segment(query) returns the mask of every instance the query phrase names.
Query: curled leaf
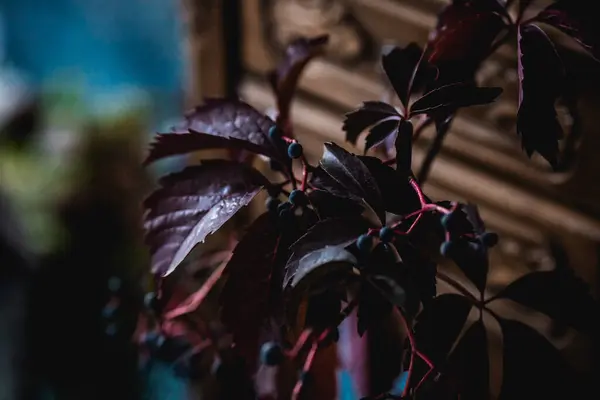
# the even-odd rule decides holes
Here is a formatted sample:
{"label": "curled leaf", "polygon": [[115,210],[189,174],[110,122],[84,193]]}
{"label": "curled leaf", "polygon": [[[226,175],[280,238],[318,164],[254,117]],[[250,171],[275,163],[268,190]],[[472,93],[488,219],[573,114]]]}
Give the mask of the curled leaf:
{"label": "curled leaf", "polygon": [[[373,127],[371,133],[381,123],[385,121],[388,126],[393,121],[399,122],[402,117],[394,107],[386,103],[377,101],[367,101],[362,104],[361,107],[346,114],[342,129],[346,132],[346,140],[355,145],[361,133],[368,128]],[[387,126],[386,127],[378,128],[377,131],[381,137],[380,131],[388,131],[388,134],[393,134],[395,127]]]}
{"label": "curled leaf", "polygon": [[557,118],[555,103],[562,91],[562,84],[564,80],[564,72],[561,60],[553,44],[544,32],[536,25],[531,24],[520,26],[518,32],[519,37],[518,44],[519,58],[518,69],[520,81],[519,100],[519,107],[517,119],[517,130],[521,138],[523,147],[530,157],[536,151],[547,160],[552,166],[556,167],[558,163],[558,140],[563,137],[563,130]]}
{"label": "curled leaf", "polygon": [[496,100],[503,90],[497,87],[480,88],[470,83],[463,82],[461,83],[454,83],[440,87],[429,92],[414,102],[411,107],[411,116],[422,114],[445,115],[449,114],[463,107],[488,104]]}
{"label": "curled leaf", "polygon": [[263,149],[259,154],[267,154],[275,158],[280,155],[268,136],[268,131],[275,124],[272,120],[248,104],[240,100],[218,99],[206,99],[204,105],[195,108],[187,113],[183,122],[171,129],[173,133],[185,134],[194,131],[227,138],[231,138],[249,142]]}
{"label": "curled leaf", "polygon": [[381,221],[385,222],[385,212],[379,188],[374,178],[366,166],[360,160],[357,156],[348,152],[341,147],[333,143],[326,143],[324,152],[320,162],[321,169],[347,191],[346,197],[352,197],[362,199],[373,209]]}
{"label": "curled leaf", "polygon": [[267,181],[258,171],[246,165],[222,160],[214,160],[198,166],[190,167],[180,172],[169,175],[160,180],[161,187],[145,200],[144,207],[146,211],[144,225],[146,232],[145,240],[149,247],[152,257],[152,272],[164,276],[170,274],[184,259],[195,246],[219,228],[255,197]]}
{"label": "curled leaf", "polygon": [[[302,280],[304,285],[311,286],[315,281],[319,284],[323,283],[323,277],[334,275],[339,276],[350,272],[352,266],[356,265],[357,261],[353,254],[343,248],[346,246],[327,246],[309,253],[304,256],[298,261],[298,265],[290,283],[290,287],[297,287]],[[311,280],[307,282],[309,276]]]}
{"label": "curled leaf", "polygon": [[269,157],[274,155],[272,147],[261,146],[251,142],[232,137],[216,136],[191,130],[187,133],[173,134],[159,134],[155,136],[154,140],[151,144],[149,153],[143,164],[147,165],[157,160],[167,157],[186,154],[200,150],[215,149],[228,149],[247,150],[251,152],[264,155]]}
{"label": "curled leaf", "polygon": [[298,38],[287,46],[284,58],[275,71],[271,72],[270,77],[273,88],[277,98],[277,104],[279,112],[278,119],[286,121],[289,116],[291,101],[298,83],[298,81],[304,69],[311,59],[323,53],[328,42],[328,35],[323,35],[312,38]]}
{"label": "curled leaf", "polygon": [[311,253],[328,245],[344,248],[354,242],[358,236],[366,232],[370,227],[367,221],[361,217],[356,217],[352,218],[333,218],[321,221],[316,224],[311,228],[290,247],[291,256],[287,263],[284,281],[284,288],[289,285],[297,274],[300,267],[300,262],[302,258]]}

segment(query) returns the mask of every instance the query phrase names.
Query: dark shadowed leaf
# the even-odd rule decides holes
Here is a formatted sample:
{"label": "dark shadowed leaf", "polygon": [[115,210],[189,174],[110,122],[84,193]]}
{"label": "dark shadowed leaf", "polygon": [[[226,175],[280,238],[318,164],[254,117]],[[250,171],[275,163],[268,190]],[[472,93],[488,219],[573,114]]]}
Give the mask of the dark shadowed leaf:
{"label": "dark shadowed leaf", "polygon": [[415,328],[415,336],[420,350],[430,358],[433,363],[443,363],[446,359],[465,323],[472,306],[469,300],[462,296],[454,294],[444,294],[435,298],[417,317]]}
{"label": "dark shadowed leaf", "polygon": [[374,146],[381,143],[387,136],[394,134],[398,131],[398,126],[401,121],[396,118],[392,118],[390,119],[384,120],[379,123],[371,128],[366,138],[365,149],[364,148],[365,153]]}
{"label": "dark shadowed leaf", "polygon": [[411,115],[426,114],[438,114],[446,115],[462,107],[466,107],[491,103],[502,93],[502,89],[496,87],[480,88],[470,83],[463,82],[446,85],[428,92],[411,106]]}
{"label": "dark shadowed leaf", "polygon": [[430,50],[428,61],[439,68],[439,76],[437,85],[441,85],[459,81],[469,81],[473,79],[475,72],[483,61],[488,55],[493,42],[507,26],[502,16],[506,14],[503,6],[496,0],[463,1],[455,0],[442,11],[439,17],[437,26],[430,37],[428,46]]}
{"label": "dark shadowed leaf", "polygon": [[480,292],[482,294],[485,290],[489,267],[489,261],[487,247],[477,241],[457,240],[451,253],[451,258],[462,271],[468,279],[472,281]]}
{"label": "dark shadowed leaf", "polygon": [[403,175],[384,163],[378,157],[364,156],[359,156],[360,160],[368,169],[375,180],[382,196],[385,210],[391,213],[399,215],[404,215],[419,209],[420,205],[418,197],[412,188],[409,181],[408,175]]}
{"label": "dark shadowed leaf", "polygon": [[525,25],[519,27],[519,38],[518,42],[519,60],[518,70],[520,79],[519,106],[517,121],[517,129],[522,141],[523,148],[530,157],[536,151],[547,160],[551,165],[556,166],[558,161],[558,140],[562,138],[563,134],[562,128],[557,118],[555,103],[562,91],[562,85],[564,78],[564,72],[561,60],[553,44],[544,32],[537,25]]}
{"label": "dark shadowed leaf", "polygon": [[[305,324],[319,331],[331,327],[333,321],[337,321],[342,307],[341,303],[342,299],[342,295],[336,290],[327,290],[311,296],[308,301]],[[347,271],[342,270],[342,273],[346,273]]]}
{"label": "dark shadowed leaf", "polygon": [[320,219],[325,220],[331,218],[352,217],[356,217],[362,214],[364,207],[352,200],[337,196],[324,190],[317,189],[312,191],[308,195],[309,201]]}
{"label": "dark shadowed leaf", "polygon": [[275,221],[269,214],[263,214],[253,222],[234,250],[233,254],[225,269],[226,281],[221,294],[221,317],[223,322],[232,334],[237,347],[240,352],[248,361],[250,366],[255,365],[251,362],[256,358],[258,350],[260,332],[271,310],[269,302],[271,276],[273,272],[275,252],[278,244],[279,234]]}
{"label": "dark shadowed leaf", "polygon": [[560,323],[568,325],[583,332],[592,333],[598,333],[600,309],[591,294],[586,284],[574,275],[573,271],[566,267],[548,271],[534,272],[526,275],[507,286],[497,297],[512,300],[543,313]]}
{"label": "dark shadowed leaf", "polygon": [[426,308],[432,302],[437,293],[436,286],[436,282],[437,264],[418,250],[407,240],[397,240],[395,246],[402,258],[403,263],[408,267],[408,271],[418,293],[418,299]]}
{"label": "dark shadowed leaf", "polygon": [[172,128],[173,133],[187,133],[191,130],[208,134],[247,141],[266,149],[265,152],[277,155],[276,151],[268,136],[268,131],[275,124],[271,119],[241,100],[219,99],[206,99],[204,105],[195,108],[187,113],[184,122]]}
{"label": "dark shadowed leaf", "polygon": [[466,400],[473,400],[488,399],[490,396],[490,383],[488,347],[486,329],[483,322],[480,318],[469,327],[451,354],[449,361],[447,365],[448,373],[455,376],[461,387],[460,392],[460,398]]}
{"label": "dark shadowed leaf", "polygon": [[186,154],[200,150],[225,148],[230,149],[247,150],[258,154],[262,154],[269,157],[274,155],[272,147],[261,146],[246,140],[243,140],[232,137],[217,136],[204,133],[196,132],[192,130],[188,133],[182,133],[160,134],[156,135],[150,146],[149,153],[143,164],[147,165],[157,160],[167,157]]}
{"label": "dark shadowed leaf", "polygon": [[289,113],[291,102],[300,77],[304,69],[311,59],[323,53],[328,42],[328,35],[322,35],[312,38],[301,38],[297,39],[288,45],[286,49],[285,58],[281,61],[276,70],[271,73],[270,77],[277,99],[279,114],[278,119],[287,120]]}
{"label": "dark shadowed leaf", "polygon": [[385,320],[385,318],[393,309],[392,303],[385,298],[379,290],[369,283],[361,285],[359,293],[359,303],[357,313],[357,331],[360,336],[363,336],[368,329]]}
{"label": "dark shadowed leaf", "polygon": [[152,271],[163,276],[170,274],[183,260],[195,245],[204,241],[206,237],[218,229],[240,209],[249,203],[268,181],[257,171],[246,165],[222,160],[206,161],[200,166],[189,167],[181,172],[168,175],[160,180],[161,188],[157,190],[145,200],[144,205],[146,212],[145,218],[146,242],[150,247],[152,258]]}
{"label": "dark shadowed leaf", "polygon": [[503,339],[503,378],[500,399],[504,400],[540,398],[564,399],[573,398],[581,398],[582,386],[577,384],[574,374],[561,355],[548,340],[529,327],[519,322],[500,318],[499,321],[502,329]]}
{"label": "dark shadowed leaf", "polygon": [[594,2],[569,0],[567,1],[559,1],[540,12],[535,20],[552,26],[560,30],[575,40],[595,58],[600,61],[600,29],[597,22],[597,15],[593,9]]}
{"label": "dark shadowed leaf", "polygon": [[351,218],[348,217],[344,218],[333,218],[320,221],[311,228],[290,247],[291,256],[287,263],[284,281],[284,287],[288,286],[298,271],[302,259],[307,255],[326,246],[338,246],[343,248],[354,242],[359,235],[367,232],[370,227],[369,223],[363,217],[357,217]]}
{"label": "dark shadowed leaf", "polygon": [[[415,43],[411,43],[404,48],[395,47],[382,54],[382,65],[387,77],[399,98],[405,106],[408,106],[408,99],[411,93],[408,93],[410,81],[422,55],[422,49]],[[437,70],[426,61],[421,64],[415,76],[411,92],[421,89],[426,82],[436,78]]]}
{"label": "dark shadowed leaf", "polygon": [[486,230],[484,223],[480,216],[478,208],[475,204],[469,203],[462,206],[462,209],[466,215],[467,219],[470,223],[474,232],[478,234],[483,234]]}
{"label": "dark shadowed leaf", "polygon": [[403,120],[399,124],[398,133],[395,143],[397,171],[408,176],[411,174],[412,168],[412,151],[413,125],[411,121]]}
{"label": "dark shadowed leaf", "polygon": [[301,281],[303,287],[318,286],[324,282],[326,277],[330,277],[335,276],[340,278],[349,273],[353,266],[357,264],[357,261],[353,254],[344,249],[345,245],[333,246],[329,245],[307,254],[298,261],[298,265],[294,274],[291,276],[290,287],[298,287]]}
{"label": "dark shadowed leaf", "polygon": [[361,107],[346,114],[342,129],[346,132],[346,140],[355,145],[361,133],[370,127],[377,124],[383,120],[400,120],[401,116],[395,108],[389,104],[377,101],[368,101],[363,103]]}
{"label": "dark shadowed leaf", "polygon": [[326,143],[324,152],[320,162],[320,167],[332,178],[347,190],[346,198],[352,196],[364,199],[365,202],[370,205],[382,222],[385,222],[385,212],[380,191],[374,178],[366,167],[356,155],[350,153],[341,147],[333,143]]}
{"label": "dark shadowed leaf", "polygon": [[369,281],[388,301],[394,305],[399,307],[403,307],[405,303],[407,294],[403,287],[397,282],[389,276],[381,275],[373,275],[369,277]]}

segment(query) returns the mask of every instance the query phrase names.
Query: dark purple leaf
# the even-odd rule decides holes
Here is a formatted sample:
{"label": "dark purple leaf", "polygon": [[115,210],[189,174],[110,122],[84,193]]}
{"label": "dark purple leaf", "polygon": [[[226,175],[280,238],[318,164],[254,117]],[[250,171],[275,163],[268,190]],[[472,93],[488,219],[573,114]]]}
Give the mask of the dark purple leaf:
{"label": "dark purple leaf", "polygon": [[321,221],[316,224],[294,243],[290,247],[291,256],[287,263],[284,281],[284,287],[288,286],[293,278],[297,273],[299,266],[299,261],[308,254],[327,246],[338,246],[343,248],[354,242],[359,235],[366,233],[371,226],[363,217],[355,217],[353,218],[334,218]]}
{"label": "dark purple leaf", "polygon": [[419,209],[420,205],[418,197],[410,185],[408,176],[400,174],[390,166],[386,165],[378,157],[364,156],[359,156],[360,161],[368,168],[378,187],[382,197],[385,210],[396,215],[404,215]]}
{"label": "dark purple leaf", "polygon": [[353,217],[361,215],[364,210],[364,207],[352,200],[342,197],[337,196],[324,190],[317,189],[312,191],[308,194],[309,201],[321,221],[330,218]]}
{"label": "dark purple leaf", "polygon": [[420,350],[430,358],[434,364],[442,364],[446,359],[461,331],[471,310],[472,306],[471,302],[466,298],[460,295],[452,294],[444,294],[435,298],[417,317],[415,328],[415,337]]}
{"label": "dark purple leaf", "polygon": [[258,351],[260,333],[272,309],[269,299],[271,288],[271,276],[275,267],[274,260],[279,237],[276,220],[267,214],[263,214],[253,222],[234,250],[232,256],[225,269],[226,282],[221,293],[221,317],[223,322],[232,334],[238,350],[245,358],[249,366],[255,366],[253,362],[256,358]]}
{"label": "dark purple leaf", "polygon": [[395,246],[398,252],[401,256],[404,264],[406,266],[410,276],[410,280],[415,283],[415,287],[417,291],[418,299],[424,307],[428,307],[438,292],[436,288],[437,281],[436,277],[437,271],[437,266],[435,262],[430,259],[427,255],[422,253],[418,250],[407,240],[397,240]]}
{"label": "dark purple leaf", "polygon": [[564,79],[564,73],[561,60],[553,44],[544,32],[537,25],[525,25],[519,27],[518,33],[519,69],[520,86],[519,97],[519,108],[517,120],[517,129],[522,141],[523,147],[529,156],[536,152],[543,156],[551,165],[556,166],[558,162],[558,140],[563,137],[562,127],[558,121],[555,107],[555,103],[562,91],[561,87]]}
{"label": "dark purple leaf", "polygon": [[495,297],[501,299],[510,299],[547,315],[559,323],[571,326],[583,332],[598,333],[598,315],[600,315],[600,309],[591,294],[586,284],[574,275],[573,271],[567,267],[562,267],[554,270],[529,273],[509,285]]}
{"label": "dark purple leaf", "polygon": [[397,282],[389,276],[381,275],[374,275],[369,278],[370,283],[393,305],[399,307],[403,307],[405,303],[407,294],[403,287]]}
{"label": "dark purple leaf", "polygon": [[[387,77],[403,105],[408,106],[409,97],[412,93],[408,93],[410,81],[416,68],[421,58],[423,50],[415,43],[411,43],[406,48],[395,47],[382,55],[382,65]],[[425,60],[420,64],[419,69],[415,75],[411,92],[421,89],[429,81],[435,80],[438,70]]]}
{"label": "dark purple leaf", "polygon": [[357,314],[357,333],[362,337],[366,331],[385,320],[393,308],[392,304],[371,284],[362,284],[358,295],[359,299]]}
{"label": "dark purple leaf", "polygon": [[495,0],[485,1],[454,1],[443,10],[439,17],[437,26],[430,37],[428,46],[430,50],[428,61],[439,68],[439,85],[460,81],[470,81],[483,60],[487,57],[494,41],[502,30],[508,27],[501,16],[506,14],[505,8]]}
{"label": "dark purple leaf", "polygon": [[494,87],[486,88],[480,88],[470,83],[461,82],[463,83],[455,83],[440,87],[429,92],[413,103],[410,109],[410,116],[421,114],[440,115],[446,115],[451,113],[462,107],[466,107],[487,104],[495,101],[502,92],[501,88]]}
{"label": "dark purple leaf", "polygon": [[375,125],[384,120],[395,120],[399,121],[401,117],[397,110],[392,106],[386,103],[375,101],[368,101],[363,103],[361,107],[346,114],[343,126],[343,130],[346,132],[346,140],[355,145],[361,133],[371,126]]}
{"label": "dark purple leaf", "polygon": [[323,53],[328,42],[328,35],[323,35],[313,38],[298,38],[287,46],[285,57],[279,65],[277,69],[271,73],[271,80],[276,95],[279,114],[278,118],[284,121],[288,119],[292,99],[300,77],[304,69],[311,59]]}
{"label": "dark purple leaf", "polygon": [[233,138],[249,142],[264,149],[261,153],[270,155],[276,159],[279,153],[268,137],[268,131],[275,124],[271,119],[243,101],[223,99],[207,99],[204,104],[188,112],[184,122],[172,128],[172,132],[182,134],[190,131],[201,132],[212,135],[228,138]]}
{"label": "dark purple leaf", "polygon": [[484,233],[486,230],[485,225],[483,221],[480,216],[478,207],[475,204],[469,203],[460,207],[466,215],[467,219],[470,223],[475,233],[480,234]]}
{"label": "dark purple leaf", "polygon": [[159,134],[155,136],[154,140],[151,144],[149,153],[143,164],[147,165],[157,160],[167,157],[185,154],[201,150],[212,149],[230,149],[247,150],[255,153],[262,154],[269,157],[273,155],[273,151],[271,147],[260,146],[248,141],[230,137],[217,136],[204,133],[196,132],[192,130],[188,133],[183,133]]}
{"label": "dark purple leaf", "polygon": [[555,399],[582,398],[583,393],[582,386],[578,383],[574,373],[557,350],[547,339],[531,328],[517,321],[500,318],[498,320],[502,329],[503,341],[503,376],[500,399],[505,400],[514,399],[551,398]]}
{"label": "dark purple leaf", "polygon": [[356,265],[357,261],[353,254],[344,249],[344,244],[340,245],[328,245],[305,255],[297,261],[297,265],[293,265],[287,264],[289,268],[294,269],[294,273],[289,278],[289,286],[293,288],[298,287],[302,281],[302,286],[307,288],[315,286],[321,286],[326,277],[330,277],[335,276],[338,283],[346,275],[350,273],[352,267]]}
{"label": "dark purple leaf", "polygon": [[218,229],[240,209],[249,203],[268,181],[257,171],[247,165],[221,160],[206,161],[202,165],[187,168],[183,171],[169,175],[160,180],[161,187],[145,200],[144,207],[146,211],[145,218],[146,242],[149,246],[152,256],[152,271],[163,276],[170,274],[183,260],[195,245],[204,241],[206,237]]}
{"label": "dark purple leaf", "polygon": [[470,241],[466,240],[455,240],[451,254],[451,258],[454,262],[463,272],[468,279],[472,281],[482,294],[485,290],[489,268],[489,260],[487,247],[482,244],[478,241]]}
{"label": "dark purple leaf", "polygon": [[379,188],[376,181],[367,168],[360,160],[357,156],[348,152],[341,147],[333,143],[325,143],[325,150],[320,161],[320,167],[332,178],[347,190],[348,194],[344,197],[349,197],[353,196],[364,199],[383,223],[385,220],[385,211]]}
{"label": "dark purple leaf", "polygon": [[366,138],[365,148],[364,151],[365,153],[374,146],[381,143],[387,136],[397,133],[399,124],[402,120],[401,121],[394,117],[390,119],[384,120],[379,123],[371,128]]}
{"label": "dark purple leaf", "polygon": [[399,125],[395,143],[397,171],[409,176],[412,172],[412,160],[413,126],[412,121],[402,120]]}
{"label": "dark purple leaf", "polygon": [[477,400],[490,398],[490,379],[488,345],[486,330],[483,320],[479,319],[469,327],[451,354],[449,361],[447,365],[448,373],[454,377],[460,384],[460,398],[466,400]]}
{"label": "dark purple leaf", "polygon": [[567,1],[559,1],[540,12],[535,20],[555,27],[574,39],[596,59],[600,61],[600,29],[597,22],[597,15],[592,6],[594,2],[586,1],[577,1],[569,0]]}

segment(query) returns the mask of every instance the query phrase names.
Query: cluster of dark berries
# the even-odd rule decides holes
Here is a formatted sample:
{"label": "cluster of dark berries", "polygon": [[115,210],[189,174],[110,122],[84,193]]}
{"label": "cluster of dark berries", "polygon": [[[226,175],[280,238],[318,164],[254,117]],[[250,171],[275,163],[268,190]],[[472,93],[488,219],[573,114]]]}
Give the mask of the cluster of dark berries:
{"label": "cluster of dark berries", "polygon": [[[495,232],[490,232],[489,231],[478,233],[471,243],[478,246],[483,246],[487,248],[492,248],[498,243],[499,237]],[[448,239],[441,244],[440,249],[440,253],[445,257],[452,257],[453,253],[457,247],[458,240],[452,240],[448,234]],[[444,229],[448,233],[452,231],[452,226],[456,217],[455,210],[441,217],[441,224]]]}
{"label": "cluster of dark berries", "polygon": [[[295,141],[292,142],[287,145],[287,155],[292,159],[297,159],[303,156],[303,148],[300,144]],[[270,139],[277,144],[282,142],[282,133],[280,129],[276,126],[272,126],[269,130],[268,134]]]}
{"label": "cluster of dark berries", "polygon": [[378,232],[378,237],[381,243],[389,243],[393,241],[396,235],[393,228],[385,226],[378,230],[373,232],[364,234],[358,237],[356,244],[358,249],[361,253],[366,254],[370,253],[374,246],[375,242],[375,237]]}

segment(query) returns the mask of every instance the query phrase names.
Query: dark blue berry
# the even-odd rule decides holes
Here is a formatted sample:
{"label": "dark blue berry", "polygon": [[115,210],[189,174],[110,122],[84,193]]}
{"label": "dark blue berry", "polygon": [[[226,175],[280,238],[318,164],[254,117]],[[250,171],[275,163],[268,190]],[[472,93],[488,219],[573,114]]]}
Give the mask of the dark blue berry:
{"label": "dark blue berry", "polygon": [[154,309],[156,306],[157,300],[156,295],[154,292],[150,292],[146,294],[144,298],[144,303],[147,308]]}
{"label": "dark blue berry", "polygon": [[446,214],[441,217],[441,224],[444,229],[447,230],[449,229],[452,222],[454,216],[452,212],[447,214]]}
{"label": "dark blue berry", "polygon": [[281,133],[279,128],[275,125],[274,125],[269,128],[268,135],[271,140],[275,141],[281,138]]}
{"label": "dark blue berry", "polygon": [[485,246],[489,248],[493,247],[498,243],[499,239],[498,235],[496,233],[492,232],[485,232],[480,236],[481,241]]}
{"label": "dark blue berry", "polygon": [[442,243],[440,247],[440,252],[444,257],[448,257],[450,256],[452,252],[454,247],[454,243],[450,241],[446,241]]}
{"label": "dark blue berry", "polygon": [[280,202],[278,198],[274,197],[269,197],[266,202],[266,206],[267,210],[271,212],[275,212],[277,211],[280,204]]}
{"label": "dark blue berry", "polygon": [[389,242],[393,240],[395,234],[393,229],[389,227],[384,227],[380,229],[379,233],[379,237],[382,242]]}
{"label": "dark blue berry", "polygon": [[297,206],[304,206],[307,204],[307,200],[308,200],[304,191],[297,189],[295,189],[290,193],[289,198],[289,202],[294,205]]}
{"label": "dark blue berry", "polygon": [[357,246],[359,250],[363,253],[368,253],[372,250],[374,239],[373,241],[373,237],[367,234],[362,234],[357,240]]}
{"label": "dark blue berry", "polygon": [[303,152],[303,148],[299,143],[295,142],[291,143],[288,147],[288,156],[291,158],[296,159],[302,156]]}
{"label": "dark blue berry", "polygon": [[269,366],[274,366],[279,365],[283,361],[284,357],[283,351],[280,345],[274,342],[267,342],[262,345],[260,353],[260,359],[262,364]]}

